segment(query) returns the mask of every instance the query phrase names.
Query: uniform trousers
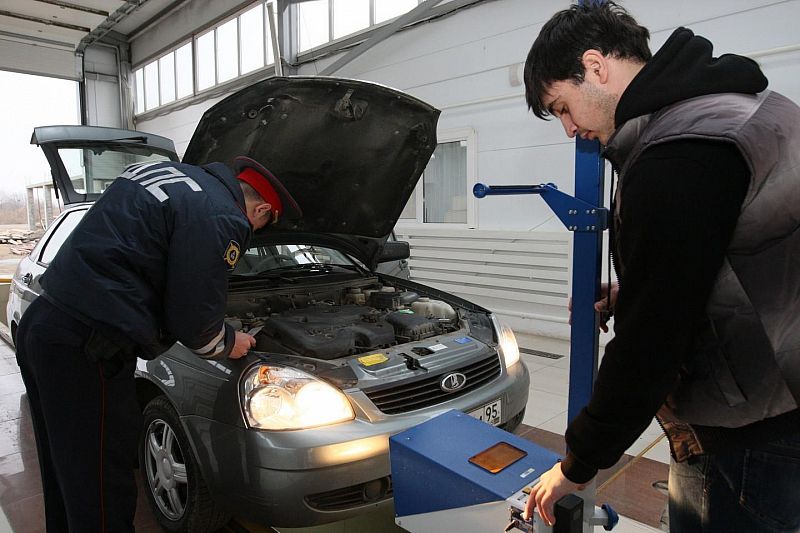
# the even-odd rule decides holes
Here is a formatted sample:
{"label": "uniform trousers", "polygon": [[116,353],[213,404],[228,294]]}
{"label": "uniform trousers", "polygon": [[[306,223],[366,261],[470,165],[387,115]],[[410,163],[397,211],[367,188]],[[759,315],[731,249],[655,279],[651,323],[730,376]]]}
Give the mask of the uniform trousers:
{"label": "uniform trousers", "polygon": [[142,418],[137,404],[134,379],[135,359],[102,361],[93,361],[86,355],[85,348],[93,330],[40,296],[28,308],[21,319],[17,333],[17,359],[26,389],[37,446],[43,488],[47,531],[51,533],[132,532],[136,506],[137,489],[134,476],[137,438],[141,428]]}

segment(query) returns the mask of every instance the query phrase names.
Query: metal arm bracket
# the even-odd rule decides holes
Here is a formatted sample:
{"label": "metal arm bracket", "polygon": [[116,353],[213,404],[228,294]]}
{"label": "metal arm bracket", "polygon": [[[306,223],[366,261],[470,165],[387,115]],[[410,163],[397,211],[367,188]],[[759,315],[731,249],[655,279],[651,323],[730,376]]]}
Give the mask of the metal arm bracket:
{"label": "metal arm bracket", "polygon": [[559,191],[555,185],[551,183],[536,185],[505,185],[489,186],[478,183],[473,188],[474,197],[482,198],[488,195],[504,195],[539,194],[570,232],[601,232],[608,228],[608,210],[602,207],[598,207]]}

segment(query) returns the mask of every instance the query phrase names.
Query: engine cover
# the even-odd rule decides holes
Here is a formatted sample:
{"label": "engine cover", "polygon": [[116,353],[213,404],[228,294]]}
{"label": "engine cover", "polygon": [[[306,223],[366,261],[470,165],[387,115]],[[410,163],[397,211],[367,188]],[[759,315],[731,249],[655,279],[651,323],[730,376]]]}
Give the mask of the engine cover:
{"label": "engine cover", "polygon": [[375,310],[363,306],[353,305],[313,305],[306,308],[287,311],[266,320],[262,332],[285,347],[302,356],[328,360],[390,346],[396,343],[394,328],[381,316],[375,314]]}

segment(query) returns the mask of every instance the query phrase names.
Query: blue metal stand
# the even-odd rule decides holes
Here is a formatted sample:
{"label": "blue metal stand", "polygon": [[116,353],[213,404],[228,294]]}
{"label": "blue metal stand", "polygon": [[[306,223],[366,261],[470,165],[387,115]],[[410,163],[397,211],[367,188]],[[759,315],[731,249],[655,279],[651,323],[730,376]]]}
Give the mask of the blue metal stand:
{"label": "blue metal stand", "polygon": [[[594,231],[582,232],[575,232],[573,241],[572,306],[572,323],[570,345],[570,380],[568,414],[569,421],[573,420],[590,399],[597,370],[599,354],[599,316],[594,310],[594,303],[599,300],[602,260],[602,244],[603,232],[607,226],[607,215],[605,223]],[[603,206],[604,176],[604,164],[600,156],[600,144],[596,141],[588,141],[578,138],[576,142],[575,169],[575,194],[577,199],[596,206]]]}
{"label": "blue metal stand", "polygon": [[577,138],[576,143],[575,176],[575,198],[558,190],[553,184],[488,186],[476,183],[472,193],[480,199],[488,195],[539,194],[569,230],[573,232],[572,309],[570,347],[570,375],[568,417],[570,422],[590,400],[598,363],[600,318],[592,306],[600,297],[600,285],[602,262],[602,235],[608,224],[608,210],[602,207],[604,184],[604,164],[600,156],[600,146],[598,142]]}

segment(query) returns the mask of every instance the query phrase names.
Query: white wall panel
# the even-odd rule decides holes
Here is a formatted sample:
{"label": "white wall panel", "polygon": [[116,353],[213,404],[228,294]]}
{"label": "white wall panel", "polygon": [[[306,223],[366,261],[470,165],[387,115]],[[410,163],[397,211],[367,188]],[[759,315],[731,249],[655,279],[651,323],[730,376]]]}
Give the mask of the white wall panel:
{"label": "white wall panel", "polygon": [[41,44],[24,43],[14,39],[0,36],[0,69],[27,74],[40,75],[73,80],[79,80],[79,70],[76,66],[76,59],[71,49]]}
{"label": "white wall panel", "polygon": [[187,147],[193,133],[204,112],[223,98],[219,97],[212,99],[174,111],[169,114],[138,122],[135,129],[168,137],[174,141],[178,155],[182,157]]}

